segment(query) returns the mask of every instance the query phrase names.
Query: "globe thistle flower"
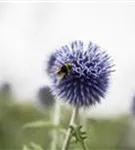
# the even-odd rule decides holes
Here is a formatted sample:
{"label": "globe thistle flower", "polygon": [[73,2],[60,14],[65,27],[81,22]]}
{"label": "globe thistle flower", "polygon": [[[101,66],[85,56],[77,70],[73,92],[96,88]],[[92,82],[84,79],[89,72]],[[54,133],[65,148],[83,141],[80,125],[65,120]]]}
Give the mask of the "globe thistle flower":
{"label": "globe thistle flower", "polygon": [[97,102],[100,102],[101,98],[104,98],[108,88],[110,75],[113,70],[112,69],[113,66],[111,58],[108,54],[99,47],[91,42],[88,45],[86,49],[85,46],[82,41],[75,41],[68,45],[63,46],[59,49],[55,51],[57,52],[52,53],[47,64],[47,71],[50,77],[51,81],[51,89],[54,96],[58,97],[75,106],[80,107],[86,107],[92,105],[93,105]]}
{"label": "globe thistle flower", "polygon": [[37,96],[38,100],[38,101],[42,107],[47,108],[48,108],[52,107],[54,103],[54,99],[53,95],[52,95],[49,87],[48,86],[44,86],[40,88],[39,88]]}

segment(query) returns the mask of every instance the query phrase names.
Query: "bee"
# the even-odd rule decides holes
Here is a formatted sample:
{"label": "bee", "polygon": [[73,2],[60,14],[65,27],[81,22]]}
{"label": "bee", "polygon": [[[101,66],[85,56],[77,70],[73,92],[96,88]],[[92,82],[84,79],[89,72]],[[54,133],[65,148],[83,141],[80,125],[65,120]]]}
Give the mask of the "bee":
{"label": "bee", "polygon": [[58,75],[64,74],[69,75],[71,68],[71,64],[67,62],[60,68],[61,69],[57,72],[57,76]]}
{"label": "bee", "polygon": [[65,75],[69,75],[71,70],[71,64],[69,62],[65,62],[63,66],[59,69],[58,69],[56,73],[57,75],[57,83],[56,84],[58,85]]}

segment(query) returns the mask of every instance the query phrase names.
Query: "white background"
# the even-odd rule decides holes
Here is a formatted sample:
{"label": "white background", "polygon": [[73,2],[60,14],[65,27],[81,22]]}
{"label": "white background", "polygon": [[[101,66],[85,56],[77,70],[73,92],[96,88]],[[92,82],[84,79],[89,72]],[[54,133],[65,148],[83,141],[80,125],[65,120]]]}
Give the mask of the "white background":
{"label": "white background", "polygon": [[38,88],[43,85],[48,85],[48,79],[45,74],[45,62],[50,52],[54,50],[63,44],[67,44],[73,40],[82,40],[87,44],[88,40],[96,43],[107,50],[110,55],[114,58],[116,72],[113,74],[109,91],[105,100],[102,101],[102,104],[92,109],[91,113],[96,114],[108,115],[126,113],[130,111],[130,105],[131,99],[135,91],[135,3],[122,2],[102,3],[74,3],[13,3],[0,3],[0,85],[5,81],[9,81],[13,86],[15,93],[22,98],[30,98],[35,96]]}

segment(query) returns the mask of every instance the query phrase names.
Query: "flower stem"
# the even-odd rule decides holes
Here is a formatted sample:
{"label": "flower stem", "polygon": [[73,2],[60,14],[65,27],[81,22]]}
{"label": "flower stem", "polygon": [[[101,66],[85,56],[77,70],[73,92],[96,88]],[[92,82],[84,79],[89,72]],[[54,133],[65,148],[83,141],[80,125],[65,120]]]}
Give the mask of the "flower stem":
{"label": "flower stem", "polygon": [[75,107],[73,111],[71,119],[69,125],[68,129],[65,140],[63,145],[62,150],[68,150],[69,144],[70,144],[70,140],[72,136],[72,129],[69,127],[72,126],[75,124],[75,121],[78,115],[78,109],[79,111],[78,107]]}
{"label": "flower stem", "polygon": [[[60,108],[61,110],[60,105],[57,101],[54,106],[54,111],[51,113],[53,113],[52,116],[52,121],[55,126],[58,126],[60,121]],[[51,150],[53,150],[57,149],[58,137],[58,133],[56,129],[53,129],[52,133],[52,137]]]}

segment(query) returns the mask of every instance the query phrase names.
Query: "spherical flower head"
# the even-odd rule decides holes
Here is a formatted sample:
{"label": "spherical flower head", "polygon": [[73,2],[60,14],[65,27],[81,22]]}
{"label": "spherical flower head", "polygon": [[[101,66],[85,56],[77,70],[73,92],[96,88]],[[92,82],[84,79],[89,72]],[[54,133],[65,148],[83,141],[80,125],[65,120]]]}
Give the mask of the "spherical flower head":
{"label": "spherical flower head", "polygon": [[55,97],[58,97],[75,106],[80,107],[87,107],[91,105],[93,105],[97,102],[100,102],[101,98],[104,98],[108,88],[110,75],[113,70],[112,69],[112,65],[113,67],[112,61],[108,54],[99,47],[91,42],[89,43],[87,47],[84,45],[82,41],[75,41],[68,45],[62,46],[61,48],[57,50],[50,56],[47,66],[47,71],[50,77],[51,81],[51,88],[52,92]]}
{"label": "spherical flower head", "polygon": [[37,95],[38,100],[39,104],[40,105],[45,108],[51,108],[52,107],[54,103],[54,99],[53,95],[52,95],[49,87],[48,86],[44,86],[40,88]]}

